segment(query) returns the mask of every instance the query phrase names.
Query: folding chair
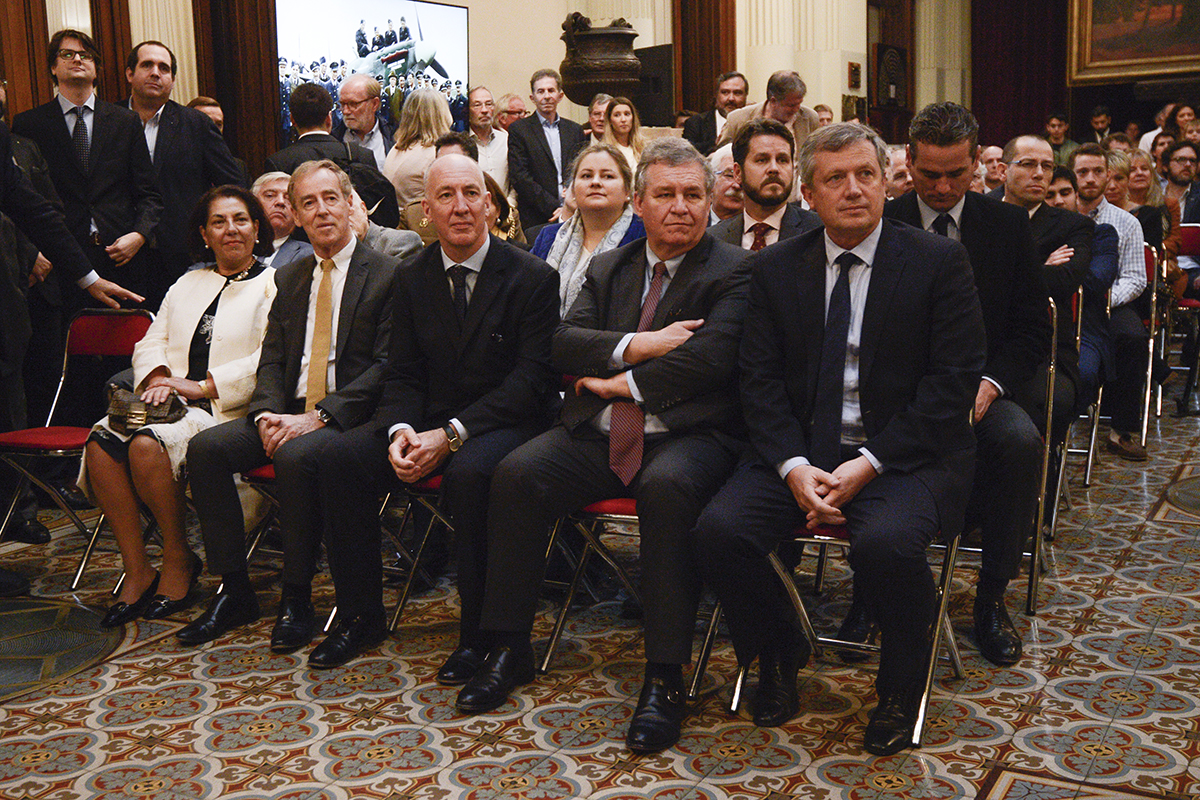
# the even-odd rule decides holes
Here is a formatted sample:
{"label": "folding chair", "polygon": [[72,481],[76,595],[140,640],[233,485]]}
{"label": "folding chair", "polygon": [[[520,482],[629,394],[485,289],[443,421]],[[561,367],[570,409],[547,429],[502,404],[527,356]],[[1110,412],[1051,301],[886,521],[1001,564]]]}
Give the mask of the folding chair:
{"label": "folding chair", "polygon": [[[1186,371],[1187,376],[1184,389],[1179,402],[1179,413],[1185,413],[1197,384],[1197,376],[1200,371],[1200,301],[1188,298],[1183,298],[1167,304],[1167,317],[1164,325],[1165,333],[1160,338],[1160,354],[1164,361],[1169,360],[1169,341],[1175,314],[1181,314],[1189,319],[1191,326],[1190,336],[1194,352],[1189,363],[1171,368],[1177,371]],[[1200,223],[1185,223],[1180,226],[1181,242],[1179,254],[1200,259]],[[1161,407],[1161,386],[1159,392],[1159,403]]]}
{"label": "folding chair", "polygon": [[1149,332],[1141,426],[1141,442],[1143,447],[1147,446],[1148,428],[1153,390],[1153,373],[1158,334],[1160,324],[1157,297],[1161,259],[1157,251],[1150,244],[1144,245],[1146,266],[1147,284],[1150,289],[1150,311],[1149,320],[1142,320],[1147,326]]}
{"label": "folding chair", "polygon": [[10,502],[0,530],[6,529],[25,490],[31,482],[47,493],[87,540],[87,545],[70,587],[76,589],[93,552],[104,518],[102,514],[90,531],[56,488],[38,476],[35,464],[50,458],[81,457],[91,428],[68,426],[53,426],[52,422],[66,379],[69,360],[73,356],[128,357],[153,321],[153,315],[145,309],[85,309],[77,314],[69,325],[60,377],[45,426],[0,434],[0,459],[18,472],[20,476],[17,488]]}

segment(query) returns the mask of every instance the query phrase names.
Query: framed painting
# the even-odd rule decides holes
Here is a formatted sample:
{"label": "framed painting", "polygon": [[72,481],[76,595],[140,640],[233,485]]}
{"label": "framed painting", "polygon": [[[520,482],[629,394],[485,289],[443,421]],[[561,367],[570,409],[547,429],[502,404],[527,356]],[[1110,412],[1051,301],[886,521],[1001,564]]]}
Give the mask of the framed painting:
{"label": "framed painting", "polygon": [[1114,82],[1132,78],[1145,78],[1200,71],[1200,0],[1070,0],[1070,33],[1068,69],[1068,83],[1075,84]]}

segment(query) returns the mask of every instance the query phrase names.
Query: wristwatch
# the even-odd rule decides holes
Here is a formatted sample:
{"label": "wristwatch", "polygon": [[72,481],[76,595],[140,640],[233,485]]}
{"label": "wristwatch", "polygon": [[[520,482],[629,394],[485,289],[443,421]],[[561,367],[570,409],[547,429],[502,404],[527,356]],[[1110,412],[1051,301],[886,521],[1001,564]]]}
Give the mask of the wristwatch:
{"label": "wristwatch", "polygon": [[451,452],[456,452],[462,446],[463,441],[460,437],[456,428],[452,424],[448,424],[442,428],[448,439],[448,445]]}
{"label": "wristwatch", "polygon": [[330,424],[333,420],[332,416],[325,410],[318,406],[314,408],[318,419],[321,423],[326,425]]}

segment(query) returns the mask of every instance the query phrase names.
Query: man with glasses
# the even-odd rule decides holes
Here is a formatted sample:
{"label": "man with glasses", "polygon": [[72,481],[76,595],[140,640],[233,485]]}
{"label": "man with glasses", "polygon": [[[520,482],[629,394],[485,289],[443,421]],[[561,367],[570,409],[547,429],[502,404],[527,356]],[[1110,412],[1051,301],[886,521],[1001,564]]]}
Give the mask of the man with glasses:
{"label": "man with glasses", "polygon": [[[163,211],[162,197],[154,181],[154,170],[139,118],[135,113],[98,99],[94,90],[97,79],[98,49],[89,35],[75,30],[61,30],[52,37],[48,50],[48,66],[59,95],[49,102],[15,117],[13,131],[36,142],[50,167],[50,176],[62,201],[67,227],[84,251],[93,270],[76,283],[99,300],[117,286],[106,282],[96,289],[92,286],[101,275],[110,276],[142,295],[147,288],[146,261],[142,249],[151,238]],[[85,303],[80,296],[65,298],[67,314]],[[97,142],[103,142],[103,158],[92,159],[92,152]]]}
{"label": "man with glasses", "polygon": [[483,171],[491,176],[509,197],[510,202],[514,199],[509,187],[508,168],[508,134],[506,130],[493,127],[496,107],[490,90],[483,86],[476,86],[468,92],[468,120],[469,136],[476,141],[478,149],[478,161]]}
{"label": "man with glasses", "polygon": [[[1197,181],[1197,169],[1200,147],[1185,139],[1172,145],[1164,153],[1163,159],[1167,166],[1167,196],[1175,198],[1179,203],[1182,223],[1200,223],[1200,181]],[[1179,256],[1178,266],[1188,272],[1188,289],[1185,295],[1192,298],[1200,296],[1200,260],[1190,256]]]}
{"label": "man with glasses", "polygon": [[497,110],[494,126],[499,130],[507,131],[514,122],[528,115],[527,108],[523,99],[519,95],[512,93],[503,94],[497,103]]}
{"label": "man with glasses", "polygon": [[381,87],[378,81],[364,73],[354,73],[340,87],[339,99],[342,121],[334,125],[330,133],[342,142],[360,145],[374,153],[377,167],[384,164],[388,150],[392,147],[395,129],[381,110]]}

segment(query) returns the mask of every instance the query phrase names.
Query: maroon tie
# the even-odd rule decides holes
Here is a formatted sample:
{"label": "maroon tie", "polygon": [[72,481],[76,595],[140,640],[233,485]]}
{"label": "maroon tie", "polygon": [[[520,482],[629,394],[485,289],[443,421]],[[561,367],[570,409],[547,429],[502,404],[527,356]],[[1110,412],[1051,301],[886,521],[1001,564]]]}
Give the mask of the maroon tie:
{"label": "maroon tie", "polygon": [[753,253],[763,249],[766,245],[766,235],[773,228],[765,222],[759,222],[752,226],[749,230],[754,236],[750,249]]}
{"label": "maroon tie", "polygon": [[[611,406],[610,429],[610,450],[609,461],[610,467],[626,486],[630,484],[642,465],[644,441],[644,412],[635,402],[628,400],[615,400]],[[653,320],[661,297],[663,283],[667,274],[665,264],[661,262],[654,265],[654,274],[643,304],[637,332],[648,331]]]}

